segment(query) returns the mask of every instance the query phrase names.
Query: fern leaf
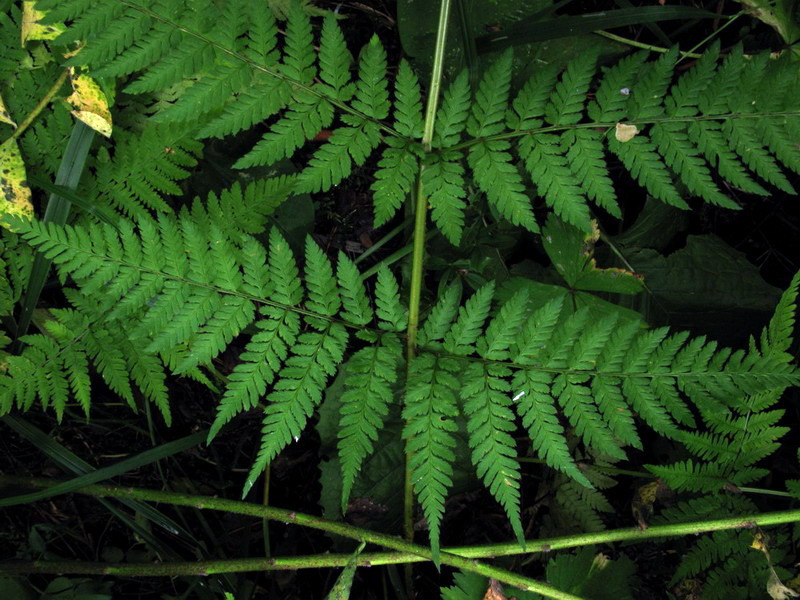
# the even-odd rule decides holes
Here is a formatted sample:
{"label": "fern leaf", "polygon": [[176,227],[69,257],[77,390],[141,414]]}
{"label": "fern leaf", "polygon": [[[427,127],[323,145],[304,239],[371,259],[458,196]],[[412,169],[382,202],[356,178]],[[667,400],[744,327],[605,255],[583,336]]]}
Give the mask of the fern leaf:
{"label": "fern leaf", "polygon": [[439,297],[428,315],[419,331],[418,340],[420,345],[430,344],[440,342],[450,330],[451,324],[458,314],[459,302],[461,295],[461,287],[456,284],[451,284]]}
{"label": "fern leaf", "polygon": [[764,147],[759,138],[757,130],[757,124],[743,120],[726,120],[722,127],[723,134],[729,141],[729,145],[749,168],[763,179],[783,191],[790,194],[796,194],[794,188],[779,168],[775,160]]}
{"label": "fern leaf", "polygon": [[560,136],[552,134],[527,135],[519,140],[519,153],[525,157],[525,164],[539,193],[563,220],[584,231],[590,231],[591,227],[589,210],[585,200],[581,186],[569,167],[567,160],[562,154]]}
{"label": "fern leaf", "polygon": [[458,317],[444,338],[444,349],[448,352],[453,354],[468,355],[474,350],[473,345],[480,335],[484,322],[488,316],[494,289],[494,283],[490,282],[483,286],[471,296],[464,306],[459,310]]}
{"label": "fern leaf", "polygon": [[482,79],[475,96],[470,116],[467,122],[467,133],[476,138],[483,138],[498,134],[503,130],[505,112],[507,107],[510,87],[512,60],[512,53],[510,49],[502,53],[487,70]]}
{"label": "fern leaf", "polygon": [[577,129],[563,133],[561,139],[562,149],[566,148],[565,156],[570,169],[577,179],[586,197],[615,217],[622,218],[622,214],[618,205],[612,181],[608,175],[608,169],[605,162],[600,133],[591,129]]}
{"label": "fern leaf", "polygon": [[532,77],[526,82],[515,98],[512,104],[512,109],[507,116],[507,124],[510,128],[520,130],[537,128],[541,126],[548,100],[558,80],[559,70],[553,65],[543,65],[542,68],[536,70]]}
{"label": "fern leaf", "polygon": [[795,313],[797,306],[797,297],[800,284],[800,271],[792,279],[786,291],[783,293],[762,339],[763,350],[780,353],[787,352],[791,345],[793,329],[795,322]]}
{"label": "fern leaf", "polygon": [[308,235],[306,242],[305,284],[308,291],[307,309],[318,314],[332,316],[338,313],[341,303],[339,292],[330,262],[320,247]]}
{"label": "fern leaf", "polygon": [[350,175],[354,161],[357,165],[363,164],[380,142],[379,130],[375,124],[370,122],[365,122],[359,127],[341,127],[334,130],[328,142],[315,152],[308,165],[299,175],[295,189],[295,193],[311,193],[328,190]]}
{"label": "fern leaf", "polygon": [[341,397],[341,416],[339,426],[339,454],[342,471],[342,511],[345,512],[352,487],[364,459],[371,453],[393,398],[391,385],[396,379],[400,345],[395,342],[392,347],[382,346],[373,346],[358,350],[348,362],[345,380],[345,391]]}
{"label": "fern leaf", "polygon": [[288,104],[291,98],[291,88],[282,81],[266,77],[259,73],[256,73],[250,86],[240,91],[236,97],[235,101],[228,103],[221,115],[210,120],[197,134],[199,138],[215,137],[220,138],[246,130],[276,114]]}
{"label": "fern leaf", "polygon": [[422,114],[422,102],[419,81],[407,61],[401,60],[395,81],[394,128],[402,136],[418,139],[422,136],[423,123]]}
{"label": "fern leaf", "polygon": [[545,110],[545,118],[551,125],[562,125],[576,123],[581,120],[581,114],[589,86],[593,77],[598,56],[593,52],[583,52],[575,59],[570,62],[563,74],[560,82],[556,85]]}
{"label": "fern leaf", "polygon": [[722,131],[722,127],[720,123],[704,121],[695,121],[690,124],[687,130],[688,138],[703,154],[711,165],[715,167],[721,176],[735,186],[747,192],[767,196],[768,192],[750,177],[738,157],[728,146]]}
{"label": "fern leaf", "polygon": [[350,100],[354,92],[354,86],[351,82],[349,70],[352,63],[352,57],[348,49],[342,32],[333,14],[329,14],[324,20],[321,34],[319,54],[320,78],[324,83],[323,90],[331,98],[342,101]]}
{"label": "fern leaf", "polygon": [[240,169],[263,165],[269,165],[289,156],[322,129],[329,126],[333,120],[333,108],[328,100],[308,94],[297,94],[292,105],[292,109],[273,125],[270,132],[264,135],[251,151],[234,163],[233,168]]}
{"label": "fern leaf", "polygon": [[277,372],[289,354],[289,347],[293,346],[300,331],[300,319],[296,313],[264,305],[260,310],[265,318],[257,320],[255,324],[257,331],[253,336],[240,357],[241,361],[229,376],[225,393],[217,409],[217,415],[209,431],[208,442],[212,440],[223,426],[239,413],[253,408],[261,397],[265,395],[267,388],[274,380]]}
{"label": "fern leaf", "polygon": [[688,211],[689,206],[682,198],[673,184],[669,173],[661,158],[655,151],[655,147],[649,139],[642,133],[627,142],[623,143],[614,138],[608,139],[608,148],[619,157],[632,176],[653,196],[669,205]]}
{"label": "fern leaf", "polygon": [[261,447],[244,484],[243,497],[247,494],[265,468],[285,446],[299,437],[314,409],[319,405],[328,377],[336,373],[336,366],[342,359],[347,340],[347,332],[341,324],[329,323],[322,331],[302,332],[290,350],[290,356],[281,370],[273,390],[268,396],[263,422]]}
{"label": "fern leaf", "polygon": [[315,59],[312,28],[310,20],[298,3],[292,3],[287,13],[286,35],[283,62],[281,66],[282,72],[291,80],[310,85],[316,75]]}
{"label": "fern leaf", "polygon": [[739,209],[738,205],[720,192],[712,180],[710,172],[696,149],[690,143],[683,126],[678,124],[665,123],[656,125],[651,129],[651,138],[656,145],[661,155],[665,157],[666,162],[681,178],[691,193],[701,197],[709,203],[731,209]]}
{"label": "fern leaf", "polygon": [[230,97],[248,87],[252,79],[252,70],[249,65],[240,61],[231,59],[223,60],[217,59],[217,63],[211,71],[185,90],[174,104],[154,115],[153,120],[157,122],[178,122],[193,121],[204,118],[205,114],[217,111],[222,108]]}
{"label": "fern leaf", "polygon": [[375,213],[374,222],[374,227],[379,227],[388,222],[402,205],[410,193],[418,172],[421,149],[418,144],[412,143],[389,137],[386,141],[387,145],[378,164],[378,169],[375,174],[375,180],[372,185],[374,209]]}
{"label": "fern leaf", "polygon": [[415,357],[410,366],[403,411],[404,428],[403,432],[415,494],[419,500],[428,523],[431,547],[435,564],[439,565],[440,531],[447,491],[452,485],[455,440],[454,435],[458,428],[454,420],[458,413],[455,391],[459,381],[452,375],[459,367],[450,360],[436,357],[427,352]]}
{"label": "fern leaf", "polygon": [[648,119],[661,116],[664,112],[662,102],[670,82],[674,65],[677,58],[677,49],[673,48],[668,52],[664,53],[654,62],[646,64],[640,73],[639,81],[631,90],[631,97],[627,107],[629,119],[633,121],[637,119]]}
{"label": "fern leaf", "polygon": [[[384,119],[388,116],[390,104],[388,98],[388,93],[386,71],[386,53],[378,37],[374,34],[368,43],[362,50],[359,60],[359,75],[356,85],[355,97],[352,103],[353,108],[369,118],[377,120]],[[349,124],[355,126],[361,125],[361,120],[347,114],[342,117]]]}
{"label": "fern leaf", "polygon": [[381,264],[378,273],[377,281],[375,287],[375,297],[376,311],[379,327],[388,331],[401,332],[405,331],[407,326],[407,318],[406,309],[401,305],[399,286],[394,276],[385,264]]}
{"label": "fern leaf", "polygon": [[437,113],[433,144],[437,148],[448,148],[458,143],[465,126],[470,106],[470,92],[468,72],[462,71],[444,92],[441,105]]}
{"label": "fern leaf", "polygon": [[626,106],[629,100],[632,88],[636,89],[634,84],[639,80],[640,71],[648,56],[647,52],[639,52],[630,55],[620,60],[605,73],[592,101],[588,104],[587,113],[591,119],[597,122],[620,122],[626,115]]}
{"label": "fern leaf", "polygon": [[559,470],[587,487],[592,485],[577,466],[570,453],[564,430],[559,420],[555,401],[550,392],[552,376],[542,371],[526,370],[517,370],[514,374],[511,390],[514,394],[513,398],[523,425],[527,429],[534,450],[551,468]]}
{"label": "fern leaf", "polygon": [[465,414],[468,418],[467,427],[472,454],[472,462],[476,466],[478,476],[482,478],[492,494],[504,508],[518,542],[523,544],[524,536],[520,512],[520,468],[516,458],[515,441],[509,433],[515,429],[513,412],[508,408],[512,401],[508,396],[510,386],[504,378],[511,373],[507,368],[497,365],[471,364],[464,373],[461,393]]}
{"label": "fern leaf", "polygon": [[466,192],[464,178],[464,169],[461,163],[461,152],[450,151],[440,155],[430,155],[421,174],[424,193],[428,196],[432,219],[442,233],[452,244],[456,245],[460,244],[464,223],[464,217]]}
{"label": "fern leaf", "polygon": [[372,320],[373,314],[365,288],[356,266],[345,254],[340,252],[338,259],[337,272],[337,277],[339,285],[339,291],[342,301],[343,310],[341,316],[349,322],[360,325],[365,325]]}
{"label": "fern leaf", "polygon": [[510,147],[510,143],[502,139],[478,142],[469,148],[468,161],[476,181],[492,206],[505,218],[515,225],[519,225],[533,232],[539,231],[531,206],[531,201],[524,192],[525,188],[517,168],[511,161],[512,157],[506,150]]}

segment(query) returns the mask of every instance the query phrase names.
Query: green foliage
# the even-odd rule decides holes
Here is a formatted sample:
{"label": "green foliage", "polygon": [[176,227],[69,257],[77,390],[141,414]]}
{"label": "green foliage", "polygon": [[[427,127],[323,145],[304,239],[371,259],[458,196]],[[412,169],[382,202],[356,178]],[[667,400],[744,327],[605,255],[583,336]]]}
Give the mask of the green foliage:
{"label": "green foliage", "polygon": [[[616,482],[584,461],[607,467],[644,448],[648,431],[687,451],[681,462],[647,466],[674,490],[705,494],[752,483],[769,473],[764,464],[787,432],[780,394],[800,380],[792,354],[799,275],[794,278],[763,334],[738,351],[699,336],[654,327],[587,292],[637,294],[645,285],[629,270],[597,268],[593,249],[600,236],[594,210],[622,217],[610,174],[610,154],[652,198],[684,210],[689,196],[728,210],[738,208],[721,183],[752,193],[795,192],[785,170],[799,172],[796,65],[787,60],[712,49],[678,77],[678,51],[634,54],[600,70],[596,52],[585,52],[565,66],[540,68],[516,90],[511,49],[492,59],[473,90],[467,72],[456,75],[444,90],[431,138],[423,140],[423,99],[419,78],[405,61],[394,72],[376,35],[353,57],[334,15],[317,24],[294,2],[276,16],[255,0],[207,3],[201,10],[182,0],[89,2],[42,0],[36,7],[70,26],[52,45],[62,51],[86,43],[65,65],[84,68],[117,94],[123,126],[99,146],[79,191],[117,216],[113,226],[83,214],[62,227],[46,220],[7,218],[15,233],[3,233],[0,304],[9,324],[29,276],[34,250],[53,262],[64,291],[62,304],[38,318],[39,332],[23,336],[0,356],[0,414],[41,406],[62,419],[71,399],[90,415],[94,372],[134,409],[144,397],[170,422],[169,384],[173,377],[191,377],[219,393],[210,441],[234,418],[254,409],[262,416],[261,437],[243,494],[288,445],[299,439],[321,405],[332,377],[342,374],[336,434],[343,513],[388,421],[401,415],[409,482],[422,510],[437,564],[447,504],[459,465],[457,439],[465,439],[474,473],[502,508],[519,543],[525,536],[523,485],[529,454],[554,471],[550,524],[569,518],[583,530],[600,530],[611,505],[602,491]],[[333,260],[309,235],[301,252],[273,221],[276,208],[302,194],[327,193],[367,163],[376,165],[371,183],[375,226],[389,223],[418,194],[430,208],[430,218],[450,245],[459,246],[486,223],[541,233],[541,244],[569,289],[558,295],[537,294],[535,285],[505,286],[491,279],[465,298],[460,284],[443,285],[417,317],[418,299],[406,310],[407,274],[384,260],[368,278],[344,251]],[[592,598],[632,598],[632,563],[624,555],[613,562],[585,550],[556,556],[547,567],[548,580],[560,589]],[[746,563],[761,578],[764,570],[736,557],[744,532],[707,535],[684,557],[675,581],[712,569],[720,594],[742,583],[735,570]],[[61,103],[19,137],[27,168],[52,176],[59,162],[46,149],[62,147],[71,122]],[[237,178],[192,201],[195,168],[208,148],[250,148],[230,160]],[[24,115],[34,107],[54,66],[1,81],[12,115]],[[700,497],[666,515],[669,522],[742,509]],[[487,582],[460,574],[445,598],[481,597]],[[236,342],[245,348],[226,374],[218,372],[218,359]],[[311,157],[289,175],[285,164],[299,153]],[[0,22],[4,37],[19,19],[14,11]],[[619,125],[639,128],[631,140],[617,135]],[[479,210],[485,223],[470,223]]]}

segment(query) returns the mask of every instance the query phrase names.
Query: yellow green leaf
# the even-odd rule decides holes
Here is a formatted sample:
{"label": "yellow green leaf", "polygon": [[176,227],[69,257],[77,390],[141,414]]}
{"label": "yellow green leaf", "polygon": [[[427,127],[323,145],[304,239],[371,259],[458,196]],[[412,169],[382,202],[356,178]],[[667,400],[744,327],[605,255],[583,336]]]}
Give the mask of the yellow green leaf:
{"label": "yellow green leaf", "polygon": [[16,128],[17,124],[13,120],[3,101],[2,96],[0,96],[0,121],[11,125]]}
{"label": "yellow green leaf", "polygon": [[21,28],[21,45],[25,45],[27,41],[34,40],[52,40],[59,36],[65,29],[64,25],[59,23],[55,24],[42,25],[38,22],[46,15],[43,11],[36,10],[34,1],[24,1]]}
{"label": "yellow green leaf", "polygon": [[622,143],[628,142],[636,136],[640,132],[636,126],[631,124],[616,123],[615,136],[618,141]]}
{"label": "yellow green leaf", "polygon": [[73,92],[66,100],[75,108],[71,112],[74,116],[99,133],[109,138],[112,131],[112,118],[109,110],[107,97],[98,84],[87,75],[79,74],[73,70],[71,74],[71,81]]}
{"label": "yellow green leaf", "polygon": [[15,139],[9,139],[0,146],[0,224],[5,224],[6,216],[15,216],[30,219],[33,215],[33,207],[31,201],[31,193],[26,180],[25,166]]}

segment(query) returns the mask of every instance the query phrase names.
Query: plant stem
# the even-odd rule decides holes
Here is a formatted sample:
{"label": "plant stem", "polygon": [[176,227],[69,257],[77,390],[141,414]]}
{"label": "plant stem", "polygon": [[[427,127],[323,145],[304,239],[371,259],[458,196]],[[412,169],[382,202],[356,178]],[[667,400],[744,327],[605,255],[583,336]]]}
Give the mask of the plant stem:
{"label": "plant stem", "polygon": [[61,74],[50,88],[30,112],[20,123],[11,135],[9,139],[17,139],[23,134],[36,118],[52,100],[68,78],[69,72],[66,68]]}
{"label": "plant stem", "polygon": [[[413,247],[409,302],[409,312],[407,332],[407,367],[409,371],[416,352],[417,334],[419,326],[420,307],[426,235],[427,207],[427,197],[423,186],[424,158],[418,172],[414,208],[414,217]],[[422,145],[426,153],[431,151],[442,76],[450,7],[450,0],[441,0],[435,48],[423,130]],[[404,505],[403,518],[405,539],[413,542],[413,509],[414,501],[412,476],[410,464],[411,454],[407,452],[405,456],[404,481]],[[406,582],[409,596],[413,596],[411,586],[411,572],[409,567],[406,571]]]}
{"label": "plant stem", "polygon": [[[671,49],[660,46],[653,45],[633,40],[611,33],[601,30],[593,32],[596,36],[597,35],[613,41],[633,47],[661,53],[666,53]],[[682,57],[700,58],[702,55],[691,52],[678,51]]]}
{"label": "plant stem", "polygon": [[[136,488],[91,485],[76,491],[82,494],[102,498],[111,497],[163,503],[200,509],[214,510],[301,525],[364,542],[372,543],[413,555],[423,560],[432,561],[434,556],[429,548],[417,545],[395,537],[306,514],[257,504],[219,498]],[[497,567],[478,562],[473,559],[444,552],[440,552],[440,563],[492,578],[521,589],[538,593],[545,597],[560,600],[582,600],[574,595],[560,591],[548,585]],[[39,478],[30,479],[0,476],[0,485],[23,485],[37,487],[49,487],[59,482]],[[0,571],[8,566],[0,562]],[[321,566],[314,556],[314,566]],[[291,568],[300,568],[295,564]]]}
{"label": "plant stem", "polygon": [[[512,580],[504,577],[515,574],[473,561],[479,558],[526,554],[623,541],[642,541],[666,537],[693,535],[723,530],[772,526],[800,521],[800,509],[718,519],[654,526],[644,530],[634,527],[591,533],[526,541],[524,548],[518,543],[457,547],[442,549],[442,563],[498,579],[514,585],[529,579],[516,577]],[[327,531],[339,535],[392,548],[398,551],[361,554],[358,560],[358,566],[372,566],[429,561],[433,557],[428,549],[390,536],[300,513],[238,501],[133,488],[120,488],[92,485],[82,489],[78,493],[99,497],[125,498],[216,510],[293,523]],[[346,565],[351,554],[322,554],[307,556],[166,563],[141,565],[119,565],[74,561],[60,561],[0,562],[0,572],[31,573],[110,574],[129,576],[174,576],[269,570],[339,567]],[[21,485],[41,488],[57,485],[57,481],[0,476],[0,485]],[[539,593],[554,598],[571,598],[547,587],[544,592],[538,582],[533,582]]]}

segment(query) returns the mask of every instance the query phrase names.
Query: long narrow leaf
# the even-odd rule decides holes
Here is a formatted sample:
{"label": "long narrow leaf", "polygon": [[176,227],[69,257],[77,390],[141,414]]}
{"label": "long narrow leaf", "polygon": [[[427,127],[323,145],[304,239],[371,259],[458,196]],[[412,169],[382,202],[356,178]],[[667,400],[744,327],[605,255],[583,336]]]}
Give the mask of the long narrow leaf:
{"label": "long narrow leaf", "polygon": [[566,37],[625,26],[657,22],[657,21],[708,18],[720,18],[720,15],[699,8],[678,6],[649,6],[613,10],[576,16],[569,16],[535,23],[526,18],[499,32],[480,37],[476,42],[478,53],[494,52],[516,45]]}

